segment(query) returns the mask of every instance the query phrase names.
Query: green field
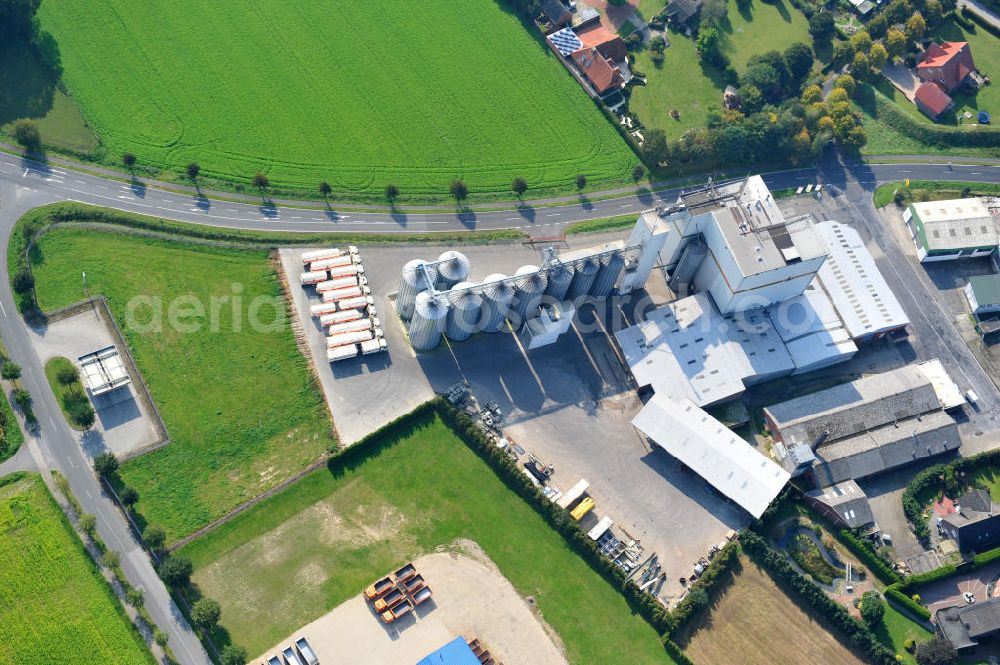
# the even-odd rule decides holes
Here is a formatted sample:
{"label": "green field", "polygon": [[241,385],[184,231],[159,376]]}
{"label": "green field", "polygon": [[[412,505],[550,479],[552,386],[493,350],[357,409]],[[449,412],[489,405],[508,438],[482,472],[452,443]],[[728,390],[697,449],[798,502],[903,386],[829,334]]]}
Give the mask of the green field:
{"label": "green field", "polygon": [[629,608],[621,593],[597,575],[529,505],[511,493],[496,476],[435,414],[427,414],[370,444],[363,456],[314,473],[180,550],[195,563],[194,580],[201,592],[222,602],[224,629],[251,653],[257,653],[358,593],[379,574],[415,556],[462,538],[475,540],[523,596],[533,596],[543,619],[561,636],[570,663],[604,665],[611,663],[670,663],[653,629]]}
{"label": "green field", "polygon": [[777,0],[774,4],[766,3],[761,0],[754,0],[747,10],[741,10],[736,4],[735,0],[729,0],[728,21],[723,24],[721,32],[725,43],[725,50],[737,71],[743,72],[750,58],[772,50],[782,52],[793,43],[801,42],[811,46],[813,41],[808,31],[808,22],[803,13],[784,0]]}
{"label": "green field", "polygon": [[87,665],[153,663],[153,658],[57,505],[37,475],[28,475],[17,481],[13,475],[0,479],[0,638],[0,663],[11,665],[25,663],[50,663]]}
{"label": "green field", "polygon": [[[171,541],[191,532],[278,483],[316,459],[334,444],[328,412],[286,322],[273,332],[257,331],[250,324],[251,302],[259,296],[269,303],[282,292],[265,252],[213,248],[85,230],[60,229],[41,237],[32,259],[39,305],[46,310],[63,306],[81,299],[80,271],[86,271],[90,292],[105,294],[165,422],[171,441],[167,447],[129,461],[121,468],[121,477],[141,494],[138,509],[145,519],[164,526]],[[181,325],[201,321],[201,329],[191,333],[170,324],[169,307],[180,296],[193,296],[206,309],[206,317],[180,320]],[[231,300],[217,307],[216,326],[211,325],[211,302],[226,296],[243,300],[234,310]],[[135,308],[132,326],[127,315],[129,301],[138,295],[150,298]],[[274,306],[264,305],[258,316],[263,324],[274,319]],[[163,311],[161,331],[153,330],[153,311]]]}
{"label": "green field", "polygon": [[636,157],[539,38],[533,38],[515,16],[494,0],[466,0],[459,11],[451,0],[425,0],[418,7],[395,0],[343,0],[339,2],[261,0],[251,5],[233,0],[154,1],[104,0],[82,3],[66,0],[45,0],[39,12],[43,27],[55,36],[61,49],[65,80],[114,160],[129,150],[143,163],[181,171],[190,160],[201,163],[203,176],[246,182],[259,170],[268,173],[274,186],[315,190],[321,180],[329,181],[338,195],[380,197],[387,182],[398,184],[404,196],[431,195],[447,198],[449,182],[463,176],[472,192],[500,192],[508,196],[513,177],[524,177],[533,190],[570,189],[574,175],[584,172],[593,185],[623,183]]}

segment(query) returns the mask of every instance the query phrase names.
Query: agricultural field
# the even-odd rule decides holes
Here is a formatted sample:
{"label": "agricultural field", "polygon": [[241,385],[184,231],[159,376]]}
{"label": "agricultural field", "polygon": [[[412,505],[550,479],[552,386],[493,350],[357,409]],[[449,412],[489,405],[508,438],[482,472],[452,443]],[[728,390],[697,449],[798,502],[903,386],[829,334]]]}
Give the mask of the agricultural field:
{"label": "agricultural field", "polygon": [[344,0],[340,2],[262,0],[251,5],[233,0],[195,0],[191,2],[107,0],[85,3],[68,0],[46,0],[39,12],[43,28],[54,34],[62,53],[65,81],[115,162],[125,150],[136,154],[140,163],[180,172],[192,160],[200,163],[204,177],[248,182],[258,170],[268,174],[274,187],[314,191],[321,180],[329,181],[338,197],[380,197],[386,183],[397,183],[404,197],[447,197],[449,182],[462,176],[472,192],[508,194],[513,177],[524,177],[534,192],[572,189],[575,175],[583,172],[593,185],[624,183],[637,158],[537,35],[530,34],[515,15],[493,0],[467,0],[458,11],[451,0],[427,0],[418,7],[395,0]]}
{"label": "agricultural field", "polygon": [[[285,317],[280,285],[265,252],[216,248],[89,230],[59,229],[42,236],[31,258],[39,305],[48,311],[77,301],[82,297],[80,273],[86,270],[89,292],[105,294],[164,420],[171,441],[166,447],[133,459],[121,466],[121,478],[140,493],[138,509],[145,520],[164,526],[170,542],[184,536],[280,482],[317,459],[335,444],[329,415]],[[252,324],[256,301],[263,304],[256,310],[261,327]],[[183,315],[202,306],[202,317]],[[183,314],[171,323],[171,311]]]}
{"label": "agricultural field", "polygon": [[376,577],[407,560],[464,539],[476,541],[522,596],[531,596],[543,620],[560,636],[570,662],[576,665],[618,663],[670,663],[654,630],[630,608],[618,590],[599,577],[529,505],[512,494],[492,470],[432,412],[388,432],[349,460],[320,469],[179,550],[195,563],[194,582],[201,593],[222,602],[223,627],[231,639],[256,654],[355,595]]}
{"label": "agricultural field", "polygon": [[[646,127],[663,129],[669,139],[676,139],[687,130],[704,126],[709,108],[722,108],[723,94],[726,85],[721,72],[713,66],[702,66],[694,41],[677,32],[668,31],[666,35],[671,45],[664,51],[665,62],[658,66],[651,60],[651,51],[647,50],[638,54],[635,69],[647,76],[647,85],[633,87],[629,107]],[[723,47],[737,71],[743,72],[750,57],[772,50],[782,51],[795,42],[812,43],[806,18],[800,11],[780,0],[775,5],[755,0],[748,10],[740,10],[734,0],[730,0],[727,19],[722,26]],[[680,112],[677,120],[669,116],[671,108]]]}
{"label": "agricultural field", "polygon": [[57,505],[37,475],[17,475],[0,478],[0,575],[0,663],[120,664],[153,663],[153,658]]}
{"label": "agricultural field", "polygon": [[823,663],[827,665],[859,665],[862,661],[835,638],[815,616],[788,597],[766,573],[749,560],[742,558],[742,568],[735,581],[714,607],[705,627],[694,633],[685,649],[687,655],[698,665],[796,665],[807,662]]}

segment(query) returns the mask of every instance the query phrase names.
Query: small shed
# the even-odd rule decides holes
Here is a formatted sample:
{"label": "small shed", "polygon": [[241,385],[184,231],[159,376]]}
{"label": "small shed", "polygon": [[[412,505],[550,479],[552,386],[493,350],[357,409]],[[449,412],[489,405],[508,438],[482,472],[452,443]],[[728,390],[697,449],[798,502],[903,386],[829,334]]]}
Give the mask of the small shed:
{"label": "small shed", "polygon": [[975,276],[970,278],[964,290],[965,295],[973,314],[977,316],[991,315],[1000,313],[1000,275],[993,275]]}

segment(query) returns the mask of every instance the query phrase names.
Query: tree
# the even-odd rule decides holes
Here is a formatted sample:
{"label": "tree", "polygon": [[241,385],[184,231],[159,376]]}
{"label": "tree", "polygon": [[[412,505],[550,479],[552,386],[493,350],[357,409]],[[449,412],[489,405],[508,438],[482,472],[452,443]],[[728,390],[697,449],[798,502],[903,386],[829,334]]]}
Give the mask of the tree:
{"label": "tree", "polygon": [[857,87],[856,79],[849,74],[842,74],[836,78],[834,84],[835,88],[843,89],[849,98],[853,95]]}
{"label": "tree", "polygon": [[720,65],[724,63],[724,55],[722,51],[720,33],[716,28],[712,27],[700,29],[696,43],[697,51],[702,59],[711,64]]}
{"label": "tree", "polygon": [[153,640],[159,647],[164,648],[167,646],[169,639],[169,635],[158,628],[153,631]]}
{"label": "tree", "polygon": [[34,279],[32,274],[26,266],[17,272],[12,282],[12,287],[16,293],[23,294],[29,292],[34,288]]}
{"label": "tree", "polygon": [[765,101],[772,102],[780,101],[781,93],[781,87],[778,74],[770,64],[763,62],[758,62],[748,67],[741,78],[741,87],[752,86],[756,87],[764,97]]}
{"label": "tree", "polygon": [[578,190],[581,190],[585,188],[587,183],[587,177],[583,174],[578,174],[575,179],[575,183]]}
{"label": "tree", "polygon": [[921,39],[924,35],[926,31],[926,22],[921,13],[917,11],[906,21],[905,28],[905,32],[907,39],[911,42],[915,42]]}
{"label": "tree", "polygon": [[808,27],[810,34],[818,40],[823,40],[828,39],[835,33],[835,24],[834,15],[828,11],[821,11],[813,14],[809,21]]}
{"label": "tree", "polygon": [[269,179],[267,175],[261,172],[257,172],[253,177],[252,181],[252,185],[256,188],[263,193],[267,189],[270,187],[270,183]]}
{"label": "tree", "polygon": [[330,184],[326,181],[321,181],[318,188],[320,194],[324,197],[324,199],[328,198],[332,192],[332,188]]}
{"label": "tree", "polygon": [[189,179],[193,182],[197,183],[200,173],[200,165],[195,162],[189,162],[186,167],[186,172]]}
{"label": "tree", "polygon": [[102,564],[108,568],[113,570],[119,567],[120,563],[120,555],[116,550],[107,549],[102,556]]}
{"label": "tree", "polygon": [[645,169],[641,165],[637,165],[633,167],[633,168],[631,173],[633,180],[637,182],[642,179],[645,175]]}
{"label": "tree", "polygon": [[833,46],[831,57],[831,64],[835,70],[839,70],[849,63],[854,54],[854,50],[848,42],[838,41]]}
{"label": "tree", "polygon": [[230,644],[224,647],[221,653],[221,661],[222,665],[246,665],[247,659],[247,654],[244,648]]}
{"label": "tree", "polygon": [[751,84],[740,87],[740,94],[741,106],[744,112],[750,114],[758,112],[762,109],[765,102],[764,97],[759,88]]}
{"label": "tree", "polygon": [[519,198],[523,197],[528,188],[528,183],[524,178],[520,177],[516,177],[513,181],[511,187],[513,193]]}
{"label": "tree", "polygon": [[106,478],[110,478],[117,474],[119,467],[119,463],[114,454],[110,451],[106,451],[96,456],[93,461],[94,470],[100,476]]}
{"label": "tree", "polygon": [[[662,129],[650,129],[646,133],[643,149],[647,163],[652,163],[656,164],[667,161],[669,157],[669,149],[665,133]],[[644,170],[636,177],[637,173],[636,169],[633,169],[633,179],[637,181],[645,174]]]}
{"label": "tree", "polygon": [[905,33],[897,28],[890,28],[887,33],[884,42],[888,54],[893,58],[902,58],[906,52],[907,42]]}
{"label": "tree", "polygon": [[807,45],[800,42],[796,42],[789,46],[784,52],[783,56],[793,82],[798,86],[804,81],[809,74],[814,64],[814,57],[812,49]]}
{"label": "tree", "polygon": [[125,167],[131,172],[136,164],[137,158],[133,153],[129,152],[125,152],[122,156],[122,162]]}
{"label": "tree", "polygon": [[142,589],[137,587],[130,587],[126,592],[125,597],[128,604],[137,609],[141,609],[144,604],[144,593]]}
{"label": "tree", "polygon": [[41,147],[42,143],[40,131],[36,123],[30,120],[22,119],[15,122],[13,130],[14,137],[17,143],[23,147],[29,152],[37,152]]}
{"label": "tree", "polygon": [[21,388],[14,391],[14,401],[20,406],[22,410],[27,411],[30,409],[33,402],[33,399],[28,391],[22,388]]}
{"label": "tree", "polygon": [[861,150],[867,142],[867,137],[863,127],[859,124],[855,123],[841,139],[841,143],[847,148],[856,152]]}
{"label": "tree", "polygon": [[457,179],[450,184],[450,193],[456,201],[460,203],[468,197],[468,188],[462,179]]}
{"label": "tree", "polygon": [[81,531],[83,531],[89,538],[93,535],[96,529],[96,519],[94,515],[87,513],[82,513],[78,519],[78,525]]}
{"label": "tree", "polygon": [[728,3],[724,0],[704,0],[701,11],[701,25],[710,28],[714,28],[722,25],[728,17]]}
{"label": "tree", "polygon": [[949,641],[943,638],[936,636],[930,640],[920,643],[916,649],[916,660],[919,665],[954,665],[957,660],[957,652]]}
{"label": "tree", "polygon": [[886,48],[880,43],[874,43],[871,48],[868,55],[869,61],[872,68],[875,72],[880,72],[886,64],[888,60],[888,53]]}
{"label": "tree", "polygon": [[10,361],[5,361],[2,368],[0,371],[0,375],[3,379],[10,380],[20,379],[22,371],[19,365]]}
{"label": "tree", "polygon": [[800,100],[804,105],[809,105],[817,102],[822,101],[822,89],[817,85],[809,85],[803,91]]}
{"label": "tree", "polygon": [[143,532],[143,538],[148,546],[154,551],[161,551],[165,543],[166,535],[164,530],[161,526],[155,525],[147,525]]}
{"label": "tree", "polygon": [[867,55],[862,52],[858,52],[854,55],[850,68],[852,76],[859,81],[867,81],[872,78],[873,72],[871,64]]}
{"label": "tree", "polygon": [[78,381],[79,375],[77,369],[71,364],[61,366],[57,371],[56,376],[57,380],[61,385],[68,386]]}
{"label": "tree", "polygon": [[82,400],[76,400],[71,403],[67,409],[71,418],[77,425],[85,430],[89,430],[96,421],[96,414],[84,396]]}
{"label": "tree", "polygon": [[0,35],[11,37],[28,37],[32,34],[35,16],[40,4],[41,0],[0,0]]}
{"label": "tree", "polygon": [[193,571],[193,566],[190,560],[183,556],[175,555],[168,558],[160,564],[158,572],[160,576],[169,586],[176,587],[185,587],[189,584],[191,575]]}
{"label": "tree", "polygon": [[193,604],[191,611],[191,617],[192,621],[207,631],[213,630],[217,625],[221,617],[221,608],[218,602],[210,598],[201,598]]}
{"label": "tree", "polygon": [[934,27],[940,24],[943,18],[943,6],[939,0],[927,0],[922,11],[923,16],[928,27]]}
{"label": "tree", "polygon": [[394,184],[388,184],[385,188],[385,196],[387,200],[391,203],[395,201],[398,197],[400,193],[399,188]]}
{"label": "tree", "polygon": [[873,41],[869,33],[865,30],[860,30],[851,35],[849,41],[851,46],[854,51],[857,52],[867,53],[871,48]]}
{"label": "tree", "polygon": [[883,619],[885,612],[885,605],[881,596],[877,591],[871,590],[862,594],[860,607],[860,611],[862,618],[868,626],[874,629],[880,624]]}
{"label": "tree", "polygon": [[139,499],[139,495],[136,489],[130,486],[125,486],[119,494],[119,498],[122,504],[128,508],[130,508],[136,504]]}

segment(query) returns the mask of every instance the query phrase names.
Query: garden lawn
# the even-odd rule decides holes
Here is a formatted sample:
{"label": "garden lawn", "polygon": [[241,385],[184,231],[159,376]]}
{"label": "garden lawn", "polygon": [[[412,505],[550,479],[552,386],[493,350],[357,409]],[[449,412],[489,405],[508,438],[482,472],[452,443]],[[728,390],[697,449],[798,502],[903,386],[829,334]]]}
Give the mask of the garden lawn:
{"label": "garden lawn", "polygon": [[822,663],[826,665],[859,665],[863,662],[836,639],[810,611],[798,605],[777,586],[767,573],[745,558],[741,558],[742,570],[714,607],[704,627],[695,633],[687,644],[686,653],[697,665],[798,665],[802,663]]}
{"label": "garden lawn", "polygon": [[415,5],[397,0],[285,1],[193,0],[188,2],[112,0],[44,0],[40,11],[41,25],[55,36],[61,49],[65,81],[108,150],[108,160],[118,163],[123,152],[134,152],[140,165],[163,166],[178,175],[191,160],[201,164],[203,177],[248,182],[258,170],[268,174],[274,186],[315,191],[320,181],[329,181],[338,196],[380,198],[387,183],[397,183],[404,197],[431,195],[447,199],[450,181],[462,176],[473,193],[499,193],[509,198],[512,178],[524,177],[534,192],[571,189],[574,176],[584,172],[592,184],[623,184],[637,158],[543,41],[499,1],[480,0],[427,0]]}
{"label": "garden lawn", "polygon": [[[91,294],[104,293],[166,425],[171,442],[167,446],[124,463],[120,476],[140,493],[138,510],[147,521],[164,525],[170,542],[188,534],[299,471],[334,445],[329,415],[286,320],[272,332],[259,331],[250,325],[251,302],[259,296],[265,304],[258,313],[262,324],[275,320],[273,302],[282,292],[265,252],[221,249],[95,231],[59,229],[42,236],[32,257],[39,306],[49,311],[81,299],[80,273],[85,270]],[[181,296],[200,302],[207,312],[203,318],[180,318],[180,324],[201,323],[199,330],[190,332],[170,324],[169,307],[188,308]],[[217,326],[210,325],[212,299],[217,299]],[[151,324],[154,310],[163,313],[160,331]],[[133,311],[128,317],[129,300],[143,296]],[[238,307],[221,298],[241,298]]]}
{"label": "garden lawn", "polygon": [[630,609],[620,592],[593,571],[527,503],[513,494],[494,473],[437,415],[429,412],[366,445],[365,456],[320,469],[179,550],[195,563],[194,581],[201,593],[222,602],[222,623],[234,642],[255,654],[352,597],[380,575],[410,559],[461,538],[475,540],[522,596],[532,596],[543,619],[560,635],[571,664],[670,663],[653,628]]}
{"label": "garden lawn", "polygon": [[131,665],[155,661],[61,511],[38,475],[0,477],[0,580],[0,663],[49,663],[91,665],[95,663]]}
{"label": "garden lawn", "polygon": [[808,31],[808,22],[803,13],[784,0],[776,0],[775,4],[766,3],[761,0],[754,0],[746,10],[741,10],[734,0],[730,0],[728,7],[728,20],[723,24],[721,32],[724,40],[724,49],[736,69],[740,72],[744,72],[747,63],[751,57],[772,50],[782,52],[793,43],[801,42],[811,46],[813,41]]}
{"label": "garden lawn", "polygon": [[904,645],[907,639],[912,639],[919,643],[929,639],[934,635],[929,631],[919,624],[911,620],[890,603],[886,603],[886,609],[883,622],[873,630],[879,641],[902,657],[902,662],[908,665],[916,665],[915,656],[905,650]]}

